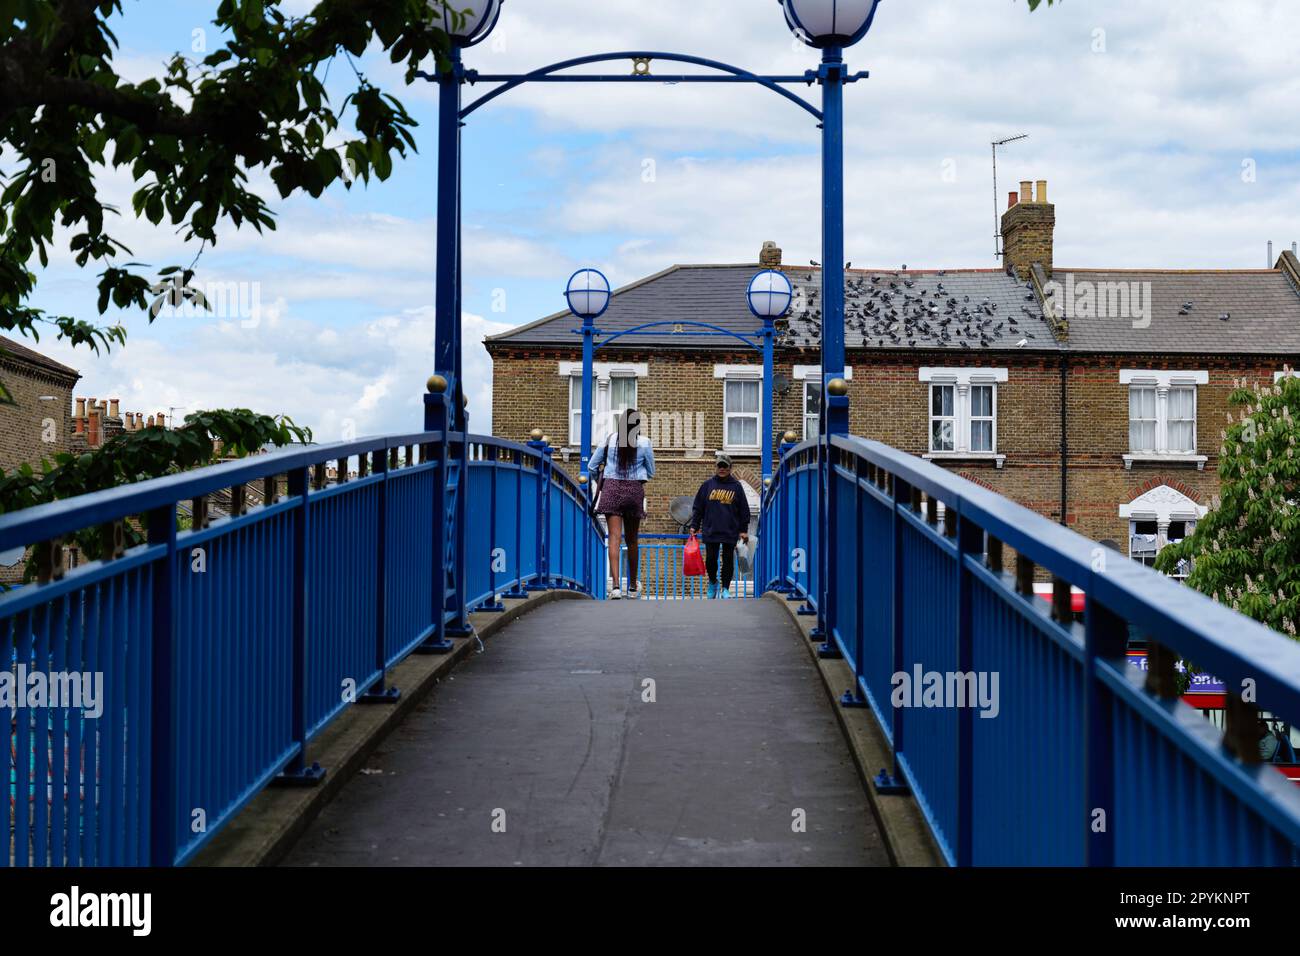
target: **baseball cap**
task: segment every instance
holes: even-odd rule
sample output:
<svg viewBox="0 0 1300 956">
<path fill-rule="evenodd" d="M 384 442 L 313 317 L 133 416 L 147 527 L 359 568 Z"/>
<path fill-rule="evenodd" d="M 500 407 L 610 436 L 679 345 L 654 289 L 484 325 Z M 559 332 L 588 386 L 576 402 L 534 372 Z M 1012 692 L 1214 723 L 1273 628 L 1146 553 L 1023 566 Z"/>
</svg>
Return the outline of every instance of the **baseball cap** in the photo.
<svg viewBox="0 0 1300 956">
<path fill-rule="evenodd" d="M 716 457 L 715 466 L 725 466 L 729 468 L 732 466 L 732 462 L 729 456 L 723 453 L 719 453 Z"/>
</svg>

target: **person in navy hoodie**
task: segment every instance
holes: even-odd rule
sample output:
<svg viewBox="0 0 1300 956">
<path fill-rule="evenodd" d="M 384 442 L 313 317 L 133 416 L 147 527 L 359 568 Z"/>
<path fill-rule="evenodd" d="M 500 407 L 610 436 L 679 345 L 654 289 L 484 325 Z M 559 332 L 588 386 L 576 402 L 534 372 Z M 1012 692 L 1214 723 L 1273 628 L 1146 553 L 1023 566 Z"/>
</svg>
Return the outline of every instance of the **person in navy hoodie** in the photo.
<svg viewBox="0 0 1300 956">
<path fill-rule="evenodd" d="M 691 533 L 700 535 L 706 549 L 706 568 L 709 580 L 707 598 L 729 598 L 734 566 L 737 540 L 747 540 L 750 512 L 744 488 L 731 474 L 731 460 L 726 454 L 718 454 L 715 474 L 701 485 L 694 500 Z"/>
</svg>

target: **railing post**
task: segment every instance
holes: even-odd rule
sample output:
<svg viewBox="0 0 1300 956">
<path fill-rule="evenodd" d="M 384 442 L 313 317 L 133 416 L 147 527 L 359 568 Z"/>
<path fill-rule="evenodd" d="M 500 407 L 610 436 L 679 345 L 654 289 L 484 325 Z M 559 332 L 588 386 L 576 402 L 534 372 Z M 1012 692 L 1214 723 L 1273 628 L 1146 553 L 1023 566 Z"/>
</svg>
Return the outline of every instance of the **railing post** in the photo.
<svg viewBox="0 0 1300 956">
<path fill-rule="evenodd" d="M 431 620 L 434 629 L 429 638 L 415 649 L 416 654 L 440 654 L 450 652 L 455 646 L 447 637 L 446 622 L 446 604 L 449 552 L 447 489 L 450 479 L 450 459 L 449 414 L 446 377 L 435 375 L 429 379 L 428 392 L 424 397 L 425 411 L 425 432 L 439 432 L 439 440 L 431 446 L 437 461 L 436 477 L 433 484 L 432 527 L 428 529 L 432 547 Z M 375 454 L 375 468 L 382 455 L 387 462 L 387 453 L 381 450 Z"/>
<path fill-rule="evenodd" d="M 459 463 L 457 473 L 456 495 L 453 505 L 452 526 L 453 530 L 451 564 L 454 583 L 450 609 L 453 619 L 447 624 L 445 633 L 450 637 L 468 637 L 474 632 L 468 621 L 467 595 L 468 567 L 468 517 L 469 511 L 471 454 L 467 418 L 462 411 L 462 416 L 465 420 L 459 441 L 455 444 L 459 451 Z"/>
<path fill-rule="evenodd" d="M 375 659 L 379 675 L 378 681 L 369 691 L 358 698 L 359 704 L 394 703 L 402 696 L 399 688 L 386 686 L 387 651 L 387 621 L 386 610 L 388 496 L 390 470 L 386 459 L 375 467 L 375 476 L 382 478 L 377 484 L 378 508 L 377 538 L 375 550 L 377 590 L 376 594 Z M 347 460 L 339 462 L 340 481 L 345 481 Z M 412 464 L 413 454 L 408 449 L 408 467 Z M 359 466 L 359 471 L 365 470 Z"/>
<path fill-rule="evenodd" d="M 819 573 L 819 619 L 823 632 L 824 642 L 818 650 L 818 656 L 823 659 L 841 659 L 843 655 L 835 640 L 835 629 L 838 617 L 836 604 L 838 600 L 838 588 L 834 586 L 835 566 L 838 561 L 838 550 L 840 535 L 841 510 L 837 488 L 836 463 L 836 450 L 832 443 L 832 436 L 827 434 L 824 441 L 823 486 L 826 502 L 826 521 L 823 525 L 820 551 L 823 557 Z"/>
<path fill-rule="evenodd" d="M 537 540 L 537 581 L 526 588 L 530 591 L 542 591 L 550 589 L 547 564 L 547 541 L 549 525 L 550 471 L 549 447 L 546 442 L 539 440 L 528 441 L 528 446 L 536 452 L 538 460 L 537 483 L 538 497 L 535 513 L 539 522 Z"/>
<path fill-rule="evenodd" d="M 523 581 L 522 547 L 523 535 L 522 529 L 525 518 L 525 514 L 523 502 L 523 486 L 524 480 L 523 453 L 515 449 L 511 454 L 518 471 L 516 486 L 515 512 L 517 516 L 514 556 L 517 574 L 513 586 L 506 596 L 512 598 L 523 598 L 527 596 Z"/>
<path fill-rule="evenodd" d="M 175 693 L 178 683 L 175 677 L 177 604 L 179 599 L 179 584 L 176 568 L 177 534 L 175 504 L 148 512 L 148 540 L 150 545 L 164 547 L 164 552 L 154 567 L 153 580 L 152 651 L 150 702 L 150 866 L 171 868 L 175 863 L 177 848 L 177 721 Z"/>
<path fill-rule="evenodd" d="M 1110 867 L 1115 865 L 1115 800 L 1113 696 L 1101 679 L 1098 664 L 1107 659 L 1123 662 L 1128 642 L 1128 629 L 1125 621 L 1100 604 L 1094 597 L 1095 592 L 1091 587 L 1085 604 L 1084 717 L 1085 749 L 1085 817 L 1078 823 L 1085 831 L 1085 858 L 1087 866 Z"/>
<path fill-rule="evenodd" d="M 958 587 L 956 671 L 960 674 L 975 674 L 973 646 L 973 593 L 974 579 L 967 565 L 968 559 L 982 559 L 984 547 L 983 530 L 960 511 L 960 507 L 951 502 L 945 502 L 945 527 L 954 529 L 956 534 Z M 974 767 L 974 746 L 973 737 L 975 709 L 969 705 L 957 709 L 956 781 L 957 785 L 956 864 L 963 867 L 974 864 L 973 839 L 975 825 L 973 801 Z"/>
<path fill-rule="evenodd" d="M 892 485 L 891 536 L 890 549 L 892 553 L 891 570 L 891 650 L 892 674 L 903 672 L 904 635 L 903 542 L 904 521 L 899 512 L 905 500 L 914 511 L 919 505 L 919 491 L 894 474 Z M 890 715 L 893 764 L 892 771 L 882 768 L 873 781 L 877 793 L 907 793 L 908 789 L 899 760 L 905 744 L 904 708 L 891 706 Z"/>
<path fill-rule="evenodd" d="M 298 499 L 293 514 L 293 536 L 294 544 L 292 578 L 293 609 L 292 624 L 292 644 L 291 733 L 299 751 L 278 778 L 280 782 L 293 785 L 313 785 L 325 777 L 325 770 L 316 763 L 306 767 L 308 720 L 308 640 L 310 584 L 308 572 L 308 551 L 310 540 L 311 501 L 309 471 L 305 467 L 292 470 L 288 475 L 289 496 Z"/>
<path fill-rule="evenodd" d="M 845 638 L 853 645 L 853 686 L 840 697 L 840 705 L 848 708 L 865 708 L 870 705 L 862 690 L 864 671 L 865 641 L 864 615 L 866 610 L 865 587 L 853 587 L 854 615 L 854 633 Z M 852 460 L 854 518 L 853 539 L 853 566 L 855 579 L 860 579 L 865 565 L 864 552 L 866 532 L 865 521 L 865 499 L 860 484 L 866 464 L 854 453 Z"/>
<path fill-rule="evenodd" d="M 477 609 L 486 612 L 504 612 L 505 606 L 499 599 L 497 593 L 497 578 L 495 553 L 498 546 L 497 536 L 499 524 L 498 519 L 499 500 L 498 491 L 498 475 L 500 464 L 500 449 L 495 446 L 488 446 L 490 450 L 486 452 L 490 457 L 486 459 L 490 464 L 490 509 L 489 552 L 489 583 L 491 592 L 486 604 Z"/>
</svg>

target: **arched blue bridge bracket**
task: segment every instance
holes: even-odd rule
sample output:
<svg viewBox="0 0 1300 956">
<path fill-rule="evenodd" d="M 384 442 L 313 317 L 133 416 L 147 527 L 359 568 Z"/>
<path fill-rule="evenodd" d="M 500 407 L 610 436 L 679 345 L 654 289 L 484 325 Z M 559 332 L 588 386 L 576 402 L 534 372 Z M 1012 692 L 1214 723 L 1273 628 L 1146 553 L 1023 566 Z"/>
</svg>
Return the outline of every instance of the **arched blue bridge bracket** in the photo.
<svg viewBox="0 0 1300 956">
<path fill-rule="evenodd" d="M 644 324 L 620 331 L 594 345 L 597 349 L 605 347 L 624 336 L 638 334 L 647 329 L 669 326 L 676 328 L 689 326 L 695 328 L 707 329 L 710 333 L 699 333 L 681 332 L 676 334 L 689 336 L 693 335 L 720 334 L 736 338 L 748 347 L 761 352 L 763 347 L 750 340 L 762 337 L 762 331 L 746 335 L 708 323 L 689 321 L 682 322 L 674 321 L 659 321 Z M 581 329 L 570 330 L 579 335 L 583 334 Z M 598 329 L 595 334 L 601 334 Z"/>
<path fill-rule="evenodd" d="M 802 75 L 784 76 L 762 76 L 722 62 L 689 55 L 655 52 L 634 51 L 592 55 L 573 59 L 546 66 L 523 75 L 481 75 L 474 71 L 465 71 L 465 78 L 470 82 L 499 83 L 503 84 L 462 109 L 459 115 L 462 120 L 497 97 L 527 82 L 625 82 L 640 83 L 751 82 L 764 86 L 799 106 L 821 123 L 823 119 L 823 112 L 798 95 L 782 88 L 780 84 L 811 84 L 819 80 L 816 70 Z M 705 67 L 727 75 L 715 76 L 694 74 L 656 75 L 639 73 L 619 76 L 595 75 L 556 76 L 566 70 L 595 63 L 643 59 L 669 61 Z"/>
</svg>

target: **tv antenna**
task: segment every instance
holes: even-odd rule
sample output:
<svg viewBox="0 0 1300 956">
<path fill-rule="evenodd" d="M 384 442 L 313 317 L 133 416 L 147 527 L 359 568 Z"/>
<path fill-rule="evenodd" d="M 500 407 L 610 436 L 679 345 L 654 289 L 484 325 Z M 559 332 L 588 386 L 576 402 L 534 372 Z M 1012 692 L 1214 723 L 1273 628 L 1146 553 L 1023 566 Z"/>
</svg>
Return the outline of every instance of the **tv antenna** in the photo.
<svg viewBox="0 0 1300 956">
<path fill-rule="evenodd" d="M 995 258 L 1002 257 L 999 205 L 999 196 L 997 184 L 997 153 L 998 147 L 1028 138 L 1029 134 L 1022 134 L 991 143 L 992 151 L 993 175 L 993 191 L 995 226 Z"/>
</svg>

